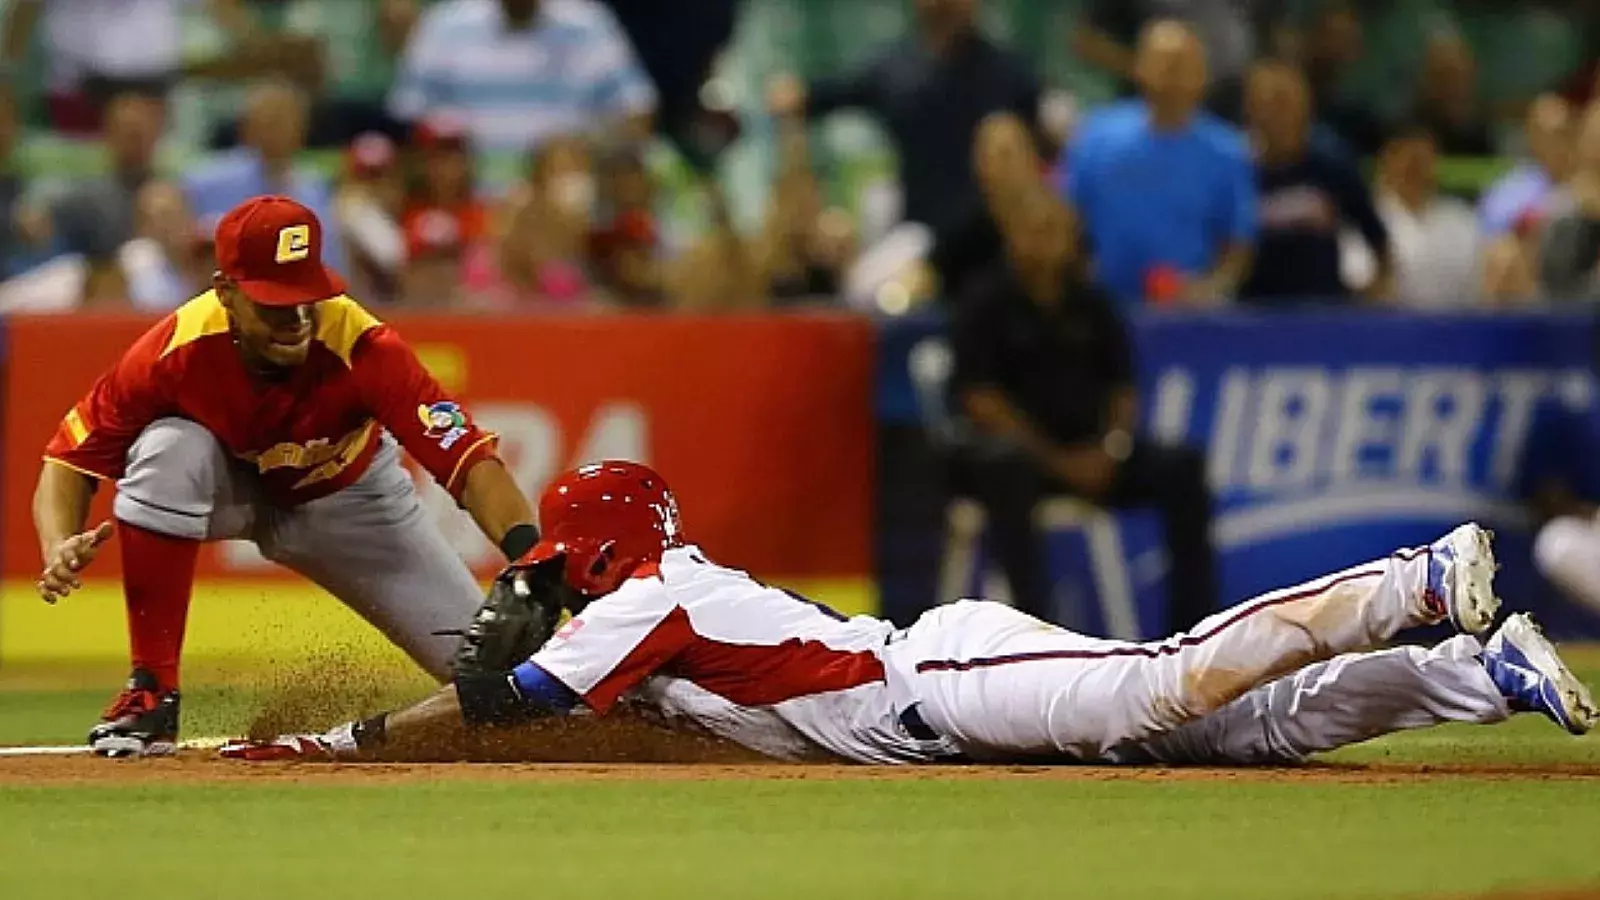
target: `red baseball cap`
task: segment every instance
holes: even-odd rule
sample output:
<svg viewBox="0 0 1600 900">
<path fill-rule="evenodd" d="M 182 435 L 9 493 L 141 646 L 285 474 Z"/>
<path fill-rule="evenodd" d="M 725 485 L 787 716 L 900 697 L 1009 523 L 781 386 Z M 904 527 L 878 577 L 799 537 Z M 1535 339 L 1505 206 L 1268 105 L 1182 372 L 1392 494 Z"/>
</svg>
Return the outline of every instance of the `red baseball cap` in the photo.
<svg viewBox="0 0 1600 900">
<path fill-rule="evenodd" d="M 412 134 L 412 139 L 419 148 L 426 151 L 461 151 L 467 148 L 469 141 L 469 134 L 467 124 L 461 117 L 445 113 L 440 113 L 429 117 L 415 125 Z"/>
<path fill-rule="evenodd" d="M 346 282 L 322 263 L 323 227 L 315 214 L 301 203 L 284 196 L 257 196 L 237 206 L 224 215 L 216 226 L 216 257 L 219 271 L 238 285 L 252 301 L 265 306 L 296 306 L 327 300 L 346 292 Z"/>
<path fill-rule="evenodd" d="M 355 138 L 346 150 L 346 169 L 355 177 L 372 177 L 390 169 L 396 161 L 397 151 L 393 141 L 384 134 L 376 132 L 365 132 Z"/>
</svg>

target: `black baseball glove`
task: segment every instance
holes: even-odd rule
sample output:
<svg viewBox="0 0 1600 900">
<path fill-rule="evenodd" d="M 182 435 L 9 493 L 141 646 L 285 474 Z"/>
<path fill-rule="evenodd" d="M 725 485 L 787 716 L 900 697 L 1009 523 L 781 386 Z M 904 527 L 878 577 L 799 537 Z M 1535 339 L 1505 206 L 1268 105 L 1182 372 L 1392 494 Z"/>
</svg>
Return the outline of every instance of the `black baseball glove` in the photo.
<svg viewBox="0 0 1600 900">
<path fill-rule="evenodd" d="M 532 656 L 554 633 L 570 592 L 561 578 L 563 560 L 559 558 L 536 566 L 506 569 L 497 576 L 479 610 L 466 630 L 440 633 L 461 635 L 462 641 L 452 661 L 452 673 L 456 675 L 499 674 L 508 671 Z"/>
</svg>

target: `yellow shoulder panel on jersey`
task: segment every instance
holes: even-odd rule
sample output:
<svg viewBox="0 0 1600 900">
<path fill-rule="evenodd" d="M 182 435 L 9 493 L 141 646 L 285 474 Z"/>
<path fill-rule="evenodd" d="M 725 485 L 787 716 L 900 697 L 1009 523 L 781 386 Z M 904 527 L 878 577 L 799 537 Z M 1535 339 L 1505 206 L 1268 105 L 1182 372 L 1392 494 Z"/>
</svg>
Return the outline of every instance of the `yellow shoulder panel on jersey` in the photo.
<svg viewBox="0 0 1600 900">
<path fill-rule="evenodd" d="M 176 310 L 176 326 L 161 355 L 166 356 L 178 348 L 210 335 L 228 332 L 227 313 L 214 291 L 208 291 L 185 303 Z"/>
<path fill-rule="evenodd" d="M 66 414 L 63 421 L 68 430 L 74 447 L 82 443 L 88 437 L 90 430 L 84 421 L 77 406 L 73 406 Z"/>
<path fill-rule="evenodd" d="M 341 295 L 317 304 L 318 319 L 315 339 L 337 355 L 349 367 L 354 346 L 362 334 L 383 323 L 357 302 L 347 296 Z"/>
</svg>

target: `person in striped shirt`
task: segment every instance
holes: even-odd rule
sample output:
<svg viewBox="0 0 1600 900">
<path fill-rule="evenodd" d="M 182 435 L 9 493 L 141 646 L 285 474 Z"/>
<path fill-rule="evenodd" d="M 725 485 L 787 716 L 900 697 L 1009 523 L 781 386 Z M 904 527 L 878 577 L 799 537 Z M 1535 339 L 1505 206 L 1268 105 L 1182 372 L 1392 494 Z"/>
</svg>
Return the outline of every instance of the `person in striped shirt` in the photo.
<svg viewBox="0 0 1600 900">
<path fill-rule="evenodd" d="M 631 139 L 648 135 L 657 101 L 656 89 L 637 60 L 633 48 L 611 13 L 597 0 L 447 0 L 427 9 L 408 40 L 388 103 L 390 115 L 410 123 L 445 112 L 465 121 L 473 147 L 485 153 L 524 152 L 560 135 L 606 130 Z"/>
</svg>

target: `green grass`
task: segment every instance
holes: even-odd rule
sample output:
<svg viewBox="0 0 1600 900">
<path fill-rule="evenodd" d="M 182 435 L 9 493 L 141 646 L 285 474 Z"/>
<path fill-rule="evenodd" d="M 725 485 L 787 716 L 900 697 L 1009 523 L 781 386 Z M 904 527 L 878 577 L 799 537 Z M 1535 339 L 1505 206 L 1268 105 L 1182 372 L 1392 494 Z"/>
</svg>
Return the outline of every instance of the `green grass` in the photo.
<svg viewBox="0 0 1600 900">
<path fill-rule="evenodd" d="M 722 898 L 1030 898 L 1034 897 L 1269 898 L 1464 897 L 1496 889 L 1600 885 L 1600 780 L 1445 777 L 1370 784 L 1326 780 L 1098 780 L 1031 777 L 859 780 L 489 780 L 480 768 L 471 779 L 357 784 L 322 778 L 302 783 L 271 777 L 245 783 L 140 782 L 135 762 L 125 784 L 0 785 L 0 899 L 94 896 L 138 884 L 167 898 L 282 897 L 293 891 L 344 898 Z M 78 742 L 116 686 L 121 637 L 117 621 L 91 610 L 53 631 L 76 641 L 67 659 L 51 661 L 38 637 L 47 621 L 11 607 L 11 669 L 0 671 L 0 744 Z M 251 625 L 252 649 L 297 666 L 261 681 L 261 670 L 237 667 L 238 623 L 290 619 L 283 599 L 218 598 L 200 630 L 201 648 L 215 657 L 186 688 L 185 732 L 192 736 L 239 733 L 273 692 L 306 679 L 351 638 L 337 618 L 306 618 L 331 645 L 307 656 L 304 634 Z M 1397 735 L 1331 755 L 1337 762 L 1600 766 L 1600 737 L 1574 740 L 1537 716 L 1491 727 L 1453 726 Z M 413 675 L 395 682 L 360 663 L 371 681 L 313 717 L 328 722 L 379 705 L 393 705 L 423 690 Z M 1600 684 L 1600 648 L 1567 648 L 1564 653 L 1592 684 Z"/>
<path fill-rule="evenodd" d="M 1098 781 L 1016 777 L 976 780 L 459 781 L 358 785 L 270 780 L 252 784 L 138 784 L 130 764 L 129 785 L 0 786 L 0 892 L 7 900 L 95 895 L 128 883 L 157 884 L 165 897 L 275 896 L 336 886 L 347 897 L 511 896 L 529 892 L 541 897 L 915 898 L 982 897 L 1318 898 L 1467 896 L 1494 888 L 1600 884 L 1600 859 L 1591 846 L 1600 829 L 1600 781 L 1449 778 L 1385 784 L 1244 781 Z M 1541 719 L 1529 715 L 1501 726 L 1441 728 L 1399 735 L 1333 755 L 1344 762 L 1521 763 L 1600 763 L 1600 740 L 1572 739 Z M 0 742 L 79 740 L 105 698 L 105 691 L 0 692 Z M 196 717 L 223 728 L 246 722 L 260 698 L 245 689 L 198 688 L 186 700 Z M 159 832 L 153 846 L 136 836 Z"/>
<path fill-rule="evenodd" d="M 1363 897 L 1471 893 L 1491 886 L 1575 885 L 1600 878 L 1600 862 L 1588 847 L 1600 826 L 1600 790 L 1584 784 L 1428 782 L 1385 786 L 1190 782 L 1166 784 L 1012 779 L 993 781 L 756 781 L 487 784 L 479 782 L 370 787 L 247 786 L 243 787 L 0 788 L 0 865 L 8 898 L 95 896 L 134 883 L 156 887 L 165 897 L 278 896 L 300 891 L 344 897 L 873 898 L 1186 897 Z"/>
</svg>

